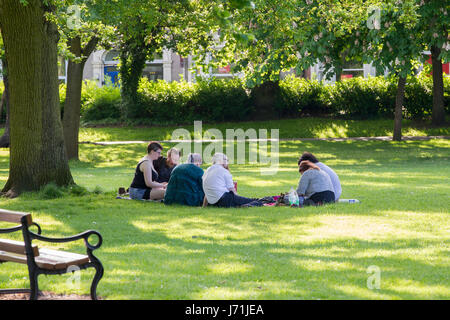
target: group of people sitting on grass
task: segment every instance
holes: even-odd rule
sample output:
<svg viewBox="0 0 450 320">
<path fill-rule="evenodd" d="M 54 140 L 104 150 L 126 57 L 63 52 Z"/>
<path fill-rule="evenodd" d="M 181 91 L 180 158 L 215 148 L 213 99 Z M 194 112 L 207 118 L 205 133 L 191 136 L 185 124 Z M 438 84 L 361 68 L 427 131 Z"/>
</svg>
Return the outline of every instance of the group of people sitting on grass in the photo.
<svg viewBox="0 0 450 320">
<path fill-rule="evenodd" d="M 159 142 L 150 142 L 147 148 L 147 153 L 139 162 L 135 170 L 134 178 L 129 189 L 129 195 L 131 199 L 142 200 L 163 200 L 165 204 L 179 204 L 193 206 L 202 206 L 213 205 L 219 207 L 262 206 L 260 199 L 242 197 L 237 194 L 236 185 L 229 170 L 227 156 L 222 153 L 216 153 L 212 159 L 212 165 L 205 171 L 201 168 L 202 158 L 200 154 L 194 153 L 189 154 L 185 164 L 179 164 L 180 158 L 180 151 L 172 147 L 167 153 L 167 157 L 161 156 L 163 148 Z M 336 202 L 339 200 L 342 191 L 338 176 L 332 169 L 317 160 L 315 156 L 308 152 L 304 152 L 298 161 L 298 165 L 301 176 L 296 190 L 299 196 L 301 205 L 317 205 Z"/>
</svg>

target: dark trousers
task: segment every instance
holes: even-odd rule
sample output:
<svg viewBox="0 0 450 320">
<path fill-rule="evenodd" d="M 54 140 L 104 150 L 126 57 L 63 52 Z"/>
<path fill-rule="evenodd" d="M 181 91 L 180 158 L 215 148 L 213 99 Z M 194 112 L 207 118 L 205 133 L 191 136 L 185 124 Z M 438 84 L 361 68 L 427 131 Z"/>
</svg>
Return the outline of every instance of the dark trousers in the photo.
<svg viewBox="0 0 450 320">
<path fill-rule="evenodd" d="M 335 201 L 335 196 L 334 192 L 330 191 L 325 191 L 321 192 L 315 193 L 308 198 L 310 199 L 305 200 L 304 206 L 305 205 L 320 205 L 326 203 L 334 203 Z"/>
<path fill-rule="evenodd" d="M 244 205 L 252 202 L 258 199 L 253 199 L 240 196 L 235 194 L 231 191 L 229 191 L 222 196 L 216 204 L 214 204 L 215 206 L 222 207 L 236 207 Z"/>
</svg>

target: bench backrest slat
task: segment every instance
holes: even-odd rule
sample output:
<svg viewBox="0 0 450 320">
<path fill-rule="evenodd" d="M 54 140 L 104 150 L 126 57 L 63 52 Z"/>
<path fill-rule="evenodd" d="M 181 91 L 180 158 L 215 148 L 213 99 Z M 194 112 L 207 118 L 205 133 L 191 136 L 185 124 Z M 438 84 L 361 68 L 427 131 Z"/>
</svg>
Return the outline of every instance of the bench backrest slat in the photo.
<svg viewBox="0 0 450 320">
<path fill-rule="evenodd" d="M 17 223 L 21 223 L 21 219 L 25 216 L 26 217 L 27 225 L 31 225 L 32 221 L 32 218 L 30 213 L 12 211 L 1 209 L 0 210 L 0 221 L 6 222 Z"/>
<path fill-rule="evenodd" d="M 12 240 L 4 239 L 0 239 L 0 251 L 24 255 L 26 254 L 25 244 L 23 242 Z M 35 257 L 39 256 L 39 250 L 37 245 L 32 245 L 32 250 Z"/>
</svg>

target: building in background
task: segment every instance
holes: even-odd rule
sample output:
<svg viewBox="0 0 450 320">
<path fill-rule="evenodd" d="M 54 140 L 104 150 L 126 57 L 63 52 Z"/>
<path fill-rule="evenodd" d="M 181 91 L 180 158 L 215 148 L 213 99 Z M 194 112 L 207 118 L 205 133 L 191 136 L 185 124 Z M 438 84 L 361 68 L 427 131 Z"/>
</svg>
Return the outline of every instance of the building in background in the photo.
<svg viewBox="0 0 450 320">
<path fill-rule="evenodd" d="M 180 81 L 182 77 L 187 81 L 192 81 L 192 75 L 189 71 L 192 62 L 190 57 L 185 58 L 169 50 L 163 50 L 162 55 L 156 55 L 152 61 L 147 61 L 146 66 L 143 71 L 143 76 L 152 81 L 160 80 L 164 80 L 168 82 L 173 81 Z M 110 83 L 113 85 L 118 85 L 119 70 L 118 66 L 119 62 L 119 50 L 109 50 L 111 51 L 100 50 L 92 53 L 86 62 L 83 75 L 83 80 L 95 80 L 101 86 Z M 66 82 L 67 66 L 67 62 L 62 57 L 59 62 L 59 78 L 60 82 Z"/>
<path fill-rule="evenodd" d="M 155 55 L 153 60 L 147 61 L 146 66 L 143 71 L 143 76 L 152 81 L 160 80 L 164 80 L 168 82 L 184 80 L 191 82 L 195 82 L 195 77 L 190 69 L 193 65 L 192 57 L 188 57 L 184 58 L 170 50 L 163 50 L 162 55 Z M 102 50 L 92 53 L 85 65 L 83 79 L 88 80 L 96 80 L 99 86 L 107 84 L 117 85 L 119 73 L 118 66 L 119 51 L 115 50 L 106 51 Z M 384 74 L 378 74 L 372 64 L 364 64 L 352 62 L 347 62 L 342 70 L 341 79 L 347 78 L 376 76 L 381 75 L 388 76 L 387 70 Z M 319 62 L 296 76 L 308 79 L 316 79 L 320 81 L 331 82 L 336 82 L 336 77 L 334 74 L 330 80 L 325 79 L 323 64 Z M 200 75 L 204 77 L 213 77 L 221 79 L 227 79 L 235 77 L 242 77 L 243 73 L 235 74 L 231 73 L 231 63 L 226 66 L 214 69 L 209 67 L 208 72 Z M 61 58 L 59 62 L 59 80 L 63 83 L 66 81 L 67 61 Z M 443 65 L 443 71 L 449 76 L 449 63 Z M 281 79 L 295 72 L 292 72 L 281 72 Z M 423 53 L 430 55 L 430 52 Z M 431 59 L 426 62 L 431 63 Z"/>
</svg>

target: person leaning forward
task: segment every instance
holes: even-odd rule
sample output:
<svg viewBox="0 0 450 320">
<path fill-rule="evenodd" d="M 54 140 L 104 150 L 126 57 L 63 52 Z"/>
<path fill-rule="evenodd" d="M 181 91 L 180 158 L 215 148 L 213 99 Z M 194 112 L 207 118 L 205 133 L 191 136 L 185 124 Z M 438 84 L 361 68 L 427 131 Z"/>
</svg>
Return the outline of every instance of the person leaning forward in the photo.
<svg viewBox="0 0 450 320">
<path fill-rule="evenodd" d="M 129 189 L 130 198 L 137 200 L 149 199 L 152 200 L 160 200 L 164 198 L 167 183 L 161 183 L 157 182 L 158 175 L 153 166 L 153 161 L 161 157 L 162 147 L 158 142 L 149 142 L 147 149 L 147 155 L 140 160 L 136 167 L 134 177 Z"/>
</svg>

